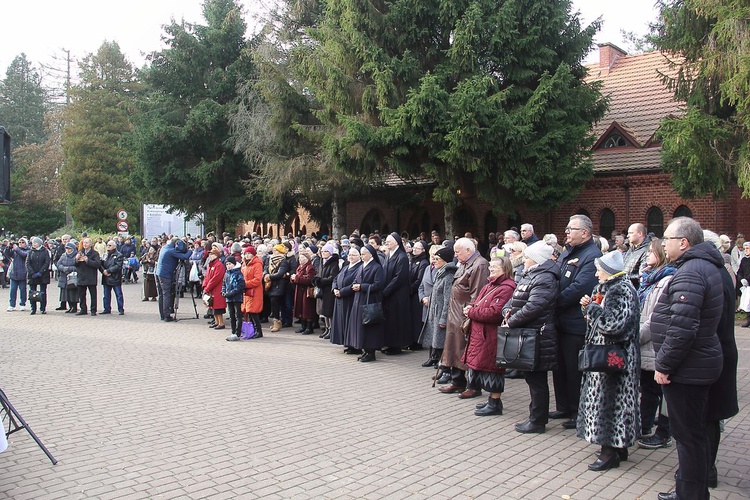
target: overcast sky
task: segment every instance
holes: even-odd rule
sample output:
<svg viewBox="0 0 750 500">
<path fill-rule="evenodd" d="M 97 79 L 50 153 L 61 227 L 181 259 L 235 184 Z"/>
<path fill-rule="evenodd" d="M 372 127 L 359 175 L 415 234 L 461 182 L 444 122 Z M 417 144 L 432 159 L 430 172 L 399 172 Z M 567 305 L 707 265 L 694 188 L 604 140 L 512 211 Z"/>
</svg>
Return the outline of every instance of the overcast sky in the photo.
<svg viewBox="0 0 750 500">
<path fill-rule="evenodd" d="M 171 18 L 202 23 L 201 0 L 131 0 L 124 2 L 109 0 L 3 0 L 0 4 L 0 17 L 2 24 L 0 35 L 0 78 L 5 78 L 5 72 L 15 56 L 23 52 L 38 69 L 41 65 L 64 68 L 64 49 L 70 50 L 73 57 L 80 57 L 97 50 L 104 40 L 117 41 L 128 59 L 138 67 L 145 62 L 144 54 L 161 49 L 162 26 L 169 23 Z M 655 20 L 654 0 L 631 0 L 624 2 L 609 0 L 573 0 L 574 9 L 579 9 L 586 24 L 601 16 L 605 19 L 603 29 L 596 38 L 596 42 L 609 42 L 622 45 L 621 29 L 642 35 L 647 32 L 648 23 Z M 242 0 L 247 15 L 246 19 L 250 32 L 255 32 L 258 25 L 253 18 L 263 7 L 274 0 Z M 589 61 L 597 60 L 595 53 L 589 56 Z"/>
</svg>

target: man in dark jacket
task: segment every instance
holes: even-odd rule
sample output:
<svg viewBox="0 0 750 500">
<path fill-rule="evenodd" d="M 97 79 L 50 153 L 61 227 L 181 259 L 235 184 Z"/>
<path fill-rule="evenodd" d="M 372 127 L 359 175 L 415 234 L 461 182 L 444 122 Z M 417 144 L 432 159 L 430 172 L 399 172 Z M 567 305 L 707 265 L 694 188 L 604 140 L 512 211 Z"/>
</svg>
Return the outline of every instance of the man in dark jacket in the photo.
<svg viewBox="0 0 750 500">
<path fill-rule="evenodd" d="M 91 301 L 91 316 L 96 316 L 97 304 L 97 285 L 98 271 L 100 267 L 100 255 L 93 247 L 92 239 L 87 237 L 81 241 L 81 250 L 76 257 L 77 277 L 77 285 L 79 296 L 79 310 L 75 315 L 86 315 L 88 307 L 86 297 L 86 291 L 88 290 Z"/>
<path fill-rule="evenodd" d="M 586 330 L 586 325 L 580 306 L 580 300 L 585 294 L 590 294 L 597 282 L 594 260 L 603 255 L 592 238 L 593 226 L 590 218 L 584 215 L 575 215 L 570 218 L 565 230 L 566 238 L 566 248 L 559 257 L 560 271 L 559 293 L 556 304 L 556 324 L 558 335 L 558 368 L 553 373 L 553 379 L 556 402 L 556 411 L 550 413 L 550 419 L 563 418 L 569 419 L 562 424 L 567 429 L 575 429 L 580 396 L 580 391 L 582 374 L 578 369 L 578 353 L 583 347 Z"/>
<path fill-rule="evenodd" d="M 174 236 L 170 242 L 161 249 L 158 259 L 155 271 L 158 299 L 160 319 L 167 322 L 174 321 L 172 314 L 174 307 L 173 301 L 174 301 L 173 289 L 174 283 L 174 274 L 180 260 L 185 260 L 189 258 L 191 254 L 184 241 Z"/>
<path fill-rule="evenodd" d="M 103 310 L 101 314 L 111 314 L 111 297 L 113 290 L 115 294 L 119 315 L 124 315 L 124 300 L 122 290 L 122 279 L 123 257 L 121 253 L 117 251 L 115 240 L 109 240 L 106 245 L 106 254 L 102 256 L 101 261 L 102 283 L 104 291 L 103 296 Z"/>
<path fill-rule="evenodd" d="M 663 243 L 668 260 L 674 263 L 677 269 L 667 288 L 662 294 L 652 314 L 651 328 L 656 356 L 655 365 L 655 381 L 662 385 L 670 420 L 670 428 L 677 443 L 679 469 L 676 475 L 676 491 L 657 495 L 660 500 L 709 499 L 707 483 L 709 465 L 709 447 L 706 422 L 707 404 L 710 387 L 721 375 L 723 362 L 722 349 L 717 334 L 724 304 L 723 282 L 721 271 L 725 262 L 713 244 L 704 241 L 701 226 L 693 219 L 682 217 L 671 220 L 664 233 Z"/>
</svg>

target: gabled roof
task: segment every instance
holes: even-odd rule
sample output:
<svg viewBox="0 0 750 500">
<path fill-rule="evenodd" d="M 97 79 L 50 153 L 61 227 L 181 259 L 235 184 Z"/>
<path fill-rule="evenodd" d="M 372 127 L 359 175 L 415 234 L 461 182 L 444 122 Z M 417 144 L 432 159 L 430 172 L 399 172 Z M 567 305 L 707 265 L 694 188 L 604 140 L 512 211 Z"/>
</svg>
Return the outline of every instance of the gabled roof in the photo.
<svg viewBox="0 0 750 500">
<path fill-rule="evenodd" d="M 659 71 L 668 75 L 674 74 L 675 70 L 670 68 L 668 56 L 661 52 L 651 52 L 643 54 L 630 56 L 622 56 L 616 59 L 609 71 L 603 70 L 597 64 L 588 66 L 589 73 L 586 79 L 588 82 L 599 81 L 603 83 L 602 93 L 610 98 L 609 110 L 602 120 L 595 124 L 594 129 L 598 140 L 616 122 L 631 135 L 641 148 L 649 144 L 661 120 L 668 115 L 682 115 L 680 102 L 675 101 L 673 93 L 662 83 Z"/>
</svg>

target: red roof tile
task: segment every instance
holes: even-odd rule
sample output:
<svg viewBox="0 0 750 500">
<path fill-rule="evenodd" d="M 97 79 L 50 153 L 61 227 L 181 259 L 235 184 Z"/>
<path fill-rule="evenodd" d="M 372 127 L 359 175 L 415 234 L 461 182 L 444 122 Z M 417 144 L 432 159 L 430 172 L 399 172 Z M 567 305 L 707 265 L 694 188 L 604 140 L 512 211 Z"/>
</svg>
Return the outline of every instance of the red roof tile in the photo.
<svg viewBox="0 0 750 500">
<path fill-rule="evenodd" d="M 670 59 L 663 52 L 652 52 L 638 55 L 618 57 L 608 72 L 601 69 L 598 64 L 588 66 L 589 74 L 586 79 L 588 82 L 599 81 L 603 83 L 602 94 L 609 97 L 609 109 L 604 118 L 593 126 L 599 142 L 615 122 L 622 130 L 627 132 L 637 143 L 635 148 L 597 149 L 593 154 L 595 172 L 608 172 L 628 170 L 647 170 L 658 169 L 660 164 L 660 146 L 648 147 L 662 119 L 671 115 L 678 116 L 682 114 L 681 102 L 675 100 L 672 91 L 668 90 L 662 80 L 660 72 L 669 75 L 675 74 L 676 70 L 670 67 Z"/>
</svg>

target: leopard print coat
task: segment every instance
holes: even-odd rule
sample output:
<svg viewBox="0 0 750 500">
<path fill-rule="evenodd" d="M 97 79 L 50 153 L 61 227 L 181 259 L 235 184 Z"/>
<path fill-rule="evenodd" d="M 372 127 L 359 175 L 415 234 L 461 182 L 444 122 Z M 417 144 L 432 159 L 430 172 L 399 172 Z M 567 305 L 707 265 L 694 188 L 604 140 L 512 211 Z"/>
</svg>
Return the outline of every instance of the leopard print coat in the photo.
<svg viewBox="0 0 750 500">
<path fill-rule="evenodd" d="M 601 306 L 592 301 L 586 308 L 587 326 L 587 342 L 597 344 L 614 341 L 622 342 L 627 354 L 626 371 L 615 374 L 588 372 L 583 374 L 576 435 L 595 445 L 625 448 L 634 445 L 640 430 L 640 411 L 639 404 L 640 366 L 639 329 L 640 307 L 637 293 L 627 276 L 616 276 L 596 286 L 592 295 L 599 293 L 605 295 Z"/>
</svg>

